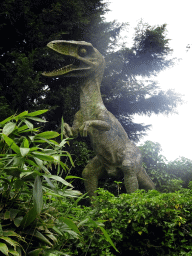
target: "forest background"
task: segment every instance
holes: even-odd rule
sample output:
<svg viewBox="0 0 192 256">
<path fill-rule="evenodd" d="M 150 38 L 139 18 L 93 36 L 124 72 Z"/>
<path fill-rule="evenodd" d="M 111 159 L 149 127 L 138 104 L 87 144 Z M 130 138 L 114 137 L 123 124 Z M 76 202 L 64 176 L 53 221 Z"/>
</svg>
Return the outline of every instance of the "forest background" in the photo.
<svg viewBox="0 0 192 256">
<path fill-rule="evenodd" d="M 139 23 L 136 29 L 133 46 L 128 49 L 120 39 L 120 32 L 128 29 L 128 24 L 120 24 L 116 22 L 105 22 L 104 15 L 108 10 L 105 2 L 97 0 L 86 0 L 75 1 L 61 0 L 57 1 L 3 0 L 0 4 L 0 31 L 2 36 L 0 44 L 0 118 L 2 130 L 6 131 L 4 119 L 9 116 L 24 113 L 23 117 L 35 120 L 33 116 L 28 115 L 25 111 L 31 112 L 46 109 L 50 111 L 34 112 L 43 114 L 42 120 L 36 123 L 41 126 L 40 132 L 53 131 L 59 132 L 62 127 L 61 118 L 71 125 L 75 114 L 79 108 L 79 89 L 75 79 L 62 77 L 48 78 L 41 76 L 42 71 L 55 69 L 65 65 L 65 59 L 46 48 L 47 43 L 53 40 L 77 40 L 89 42 L 102 53 L 106 61 L 106 67 L 101 87 L 102 98 L 108 110 L 114 114 L 121 123 L 131 139 L 137 142 L 147 131 L 150 126 L 134 123 L 132 116 L 136 114 L 171 113 L 182 101 L 181 96 L 171 90 L 162 91 L 150 77 L 175 63 L 170 54 L 173 50 L 169 48 L 169 39 L 165 36 L 166 25 L 152 27 L 148 24 Z M 157 190 L 161 192 L 174 192 L 182 188 L 187 188 L 192 177 L 192 161 L 183 157 L 168 163 L 161 154 L 161 146 L 157 143 L 147 141 L 141 148 L 143 154 L 144 166 L 156 185 Z M 74 163 L 65 175 L 80 176 L 84 167 L 93 154 L 89 140 L 85 138 L 78 138 L 65 145 L 67 150 L 72 156 Z M 117 196 L 125 191 L 121 182 L 110 179 L 101 181 L 101 185 Z M 84 189 L 83 182 L 79 179 L 75 179 L 73 183 L 74 187 L 83 193 Z M 71 159 L 67 157 L 65 165 L 71 165 Z M 58 174 L 58 170 L 52 167 L 52 175 Z M 4 136 L 4 141 L 11 147 L 10 141 Z M 25 120 L 28 129 L 33 129 L 29 122 Z M 41 182 L 36 178 L 33 188 Z M 12 133 L 16 126 L 11 125 Z M 4 157 L 4 148 L 0 155 Z M 18 121 L 21 117 L 14 119 L 8 119 Z M 29 144 L 23 142 L 22 147 Z M 2 171 L 6 169 L 3 164 Z"/>
</svg>

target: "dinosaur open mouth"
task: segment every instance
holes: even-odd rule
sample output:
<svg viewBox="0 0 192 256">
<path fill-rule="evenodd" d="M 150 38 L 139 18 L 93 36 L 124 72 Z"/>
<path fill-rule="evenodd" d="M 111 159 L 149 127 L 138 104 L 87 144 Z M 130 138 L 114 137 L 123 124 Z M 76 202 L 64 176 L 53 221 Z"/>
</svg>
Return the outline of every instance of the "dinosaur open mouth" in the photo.
<svg viewBox="0 0 192 256">
<path fill-rule="evenodd" d="M 90 70 L 91 68 L 90 66 L 82 61 L 79 60 L 75 58 L 69 58 L 66 60 L 65 58 L 65 63 L 67 63 L 67 65 L 60 67 L 62 68 L 57 68 L 51 71 L 46 71 L 41 74 L 45 76 L 50 76 L 50 77 L 54 76 L 58 76 L 67 74 L 73 72 L 73 73 L 78 72 L 85 70 Z M 61 64 L 58 65 L 61 66 Z"/>
</svg>

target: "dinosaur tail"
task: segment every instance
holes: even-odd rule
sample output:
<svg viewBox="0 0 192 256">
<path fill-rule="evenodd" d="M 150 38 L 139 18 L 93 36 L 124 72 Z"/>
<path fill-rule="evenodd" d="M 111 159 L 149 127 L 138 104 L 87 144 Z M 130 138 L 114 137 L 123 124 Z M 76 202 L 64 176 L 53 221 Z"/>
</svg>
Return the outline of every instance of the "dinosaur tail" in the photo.
<svg viewBox="0 0 192 256">
<path fill-rule="evenodd" d="M 137 177 L 139 185 L 140 190 L 141 189 L 150 190 L 155 189 L 155 185 L 148 175 L 143 167 L 142 167 L 140 171 L 137 173 Z"/>
</svg>

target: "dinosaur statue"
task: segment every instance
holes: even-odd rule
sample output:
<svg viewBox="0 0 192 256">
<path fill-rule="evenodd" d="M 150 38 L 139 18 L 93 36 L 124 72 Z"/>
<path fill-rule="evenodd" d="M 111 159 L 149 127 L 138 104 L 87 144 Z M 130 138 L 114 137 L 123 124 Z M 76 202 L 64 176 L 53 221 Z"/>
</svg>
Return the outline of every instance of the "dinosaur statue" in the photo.
<svg viewBox="0 0 192 256">
<path fill-rule="evenodd" d="M 70 57 L 71 64 L 57 70 L 49 72 L 44 72 L 43 75 L 52 77 L 61 75 L 73 77 L 77 77 L 80 85 L 80 110 L 76 113 L 72 127 L 65 123 L 65 133 L 66 137 L 77 137 L 79 133 L 82 136 L 88 136 L 90 137 L 93 149 L 96 155 L 87 165 L 83 171 L 82 176 L 84 179 L 86 191 L 90 197 L 96 195 L 94 193 L 98 186 L 98 181 L 101 176 L 107 172 L 110 175 L 115 175 L 122 172 L 124 176 L 124 183 L 127 193 L 133 192 L 139 188 L 143 188 L 147 190 L 156 188 L 151 180 L 142 166 L 142 159 L 141 152 L 129 138 L 123 127 L 113 114 L 108 111 L 105 106 L 101 97 L 100 88 L 105 66 L 105 60 L 98 50 L 93 47 L 92 44 L 82 41 L 73 41 L 57 40 L 55 41 L 51 41 L 47 46 L 57 52 L 64 55 L 66 57 Z"/>
</svg>

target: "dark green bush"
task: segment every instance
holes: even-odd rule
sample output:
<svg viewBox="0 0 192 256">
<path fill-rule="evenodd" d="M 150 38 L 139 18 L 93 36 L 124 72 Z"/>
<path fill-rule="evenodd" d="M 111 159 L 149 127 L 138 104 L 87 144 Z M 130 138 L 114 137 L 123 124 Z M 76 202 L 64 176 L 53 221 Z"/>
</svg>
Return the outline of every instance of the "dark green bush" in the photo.
<svg viewBox="0 0 192 256">
<path fill-rule="evenodd" d="M 105 228 L 120 253 L 117 252 L 109 245 L 101 234 L 101 230 L 97 229 L 92 229 L 80 228 L 86 242 L 86 247 L 79 243 L 74 242 L 72 250 L 75 248 L 75 255 L 89 255 L 93 256 L 108 255 L 150 255 L 148 256 L 163 255 L 191 255 L 192 245 L 192 191 L 188 189 L 184 189 L 174 193 L 161 193 L 155 190 L 147 192 L 139 190 L 131 194 L 122 194 L 118 197 L 102 189 L 98 189 L 98 196 L 95 200 L 92 209 L 87 207 L 82 210 L 80 218 L 84 219 L 82 215 L 90 217 L 95 220 L 99 220 L 105 224 Z"/>
</svg>

